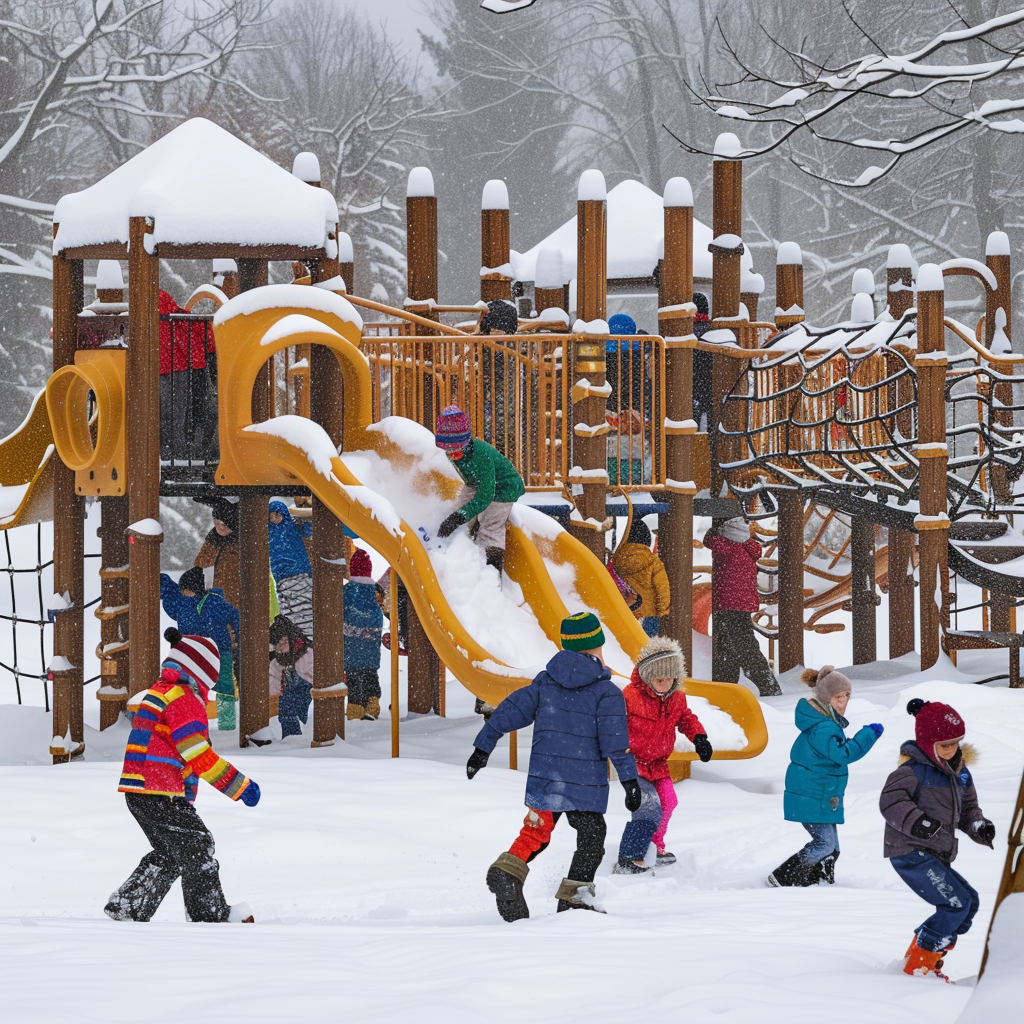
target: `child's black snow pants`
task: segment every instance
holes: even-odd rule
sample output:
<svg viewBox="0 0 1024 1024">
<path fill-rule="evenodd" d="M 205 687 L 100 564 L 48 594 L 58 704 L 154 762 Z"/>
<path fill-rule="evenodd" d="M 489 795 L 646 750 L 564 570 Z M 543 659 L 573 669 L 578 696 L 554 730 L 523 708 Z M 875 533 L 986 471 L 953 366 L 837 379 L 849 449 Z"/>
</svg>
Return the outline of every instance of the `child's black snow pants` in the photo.
<svg viewBox="0 0 1024 1024">
<path fill-rule="evenodd" d="M 722 610 L 714 612 L 712 620 L 712 674 L 715 681 L 738 683 L 741 669 L 757 687 L 761 696 L 773 696 L 782 693 L 778 682 L 761 649 L 756 638 L 750 613 L 743 611 Z"/>
<path fill-rule="evenodd" d="M 111 897 L 104 912 L 116 920 L 149 921 L 176 880 L 180 875 L 187 917 L 192 922 L 226 922 L 231 912 L 221 887 L 213 837 L 192 805 L 185 798 L 128 793 L 126 797 L 127 806 L 153 847 L 142 859 L 133 873 Z"/>
</svg>

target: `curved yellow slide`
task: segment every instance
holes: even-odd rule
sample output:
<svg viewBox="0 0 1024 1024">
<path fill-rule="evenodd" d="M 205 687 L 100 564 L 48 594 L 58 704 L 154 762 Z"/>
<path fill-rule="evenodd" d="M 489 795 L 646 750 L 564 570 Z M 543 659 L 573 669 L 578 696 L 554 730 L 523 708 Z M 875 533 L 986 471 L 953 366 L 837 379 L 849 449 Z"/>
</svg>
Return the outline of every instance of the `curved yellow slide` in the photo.
<svg viewBox="0 0 1024 1024">
<path fill-rule="evenodd" d="M 0 441 L 0 530 L 5 530 L 27 523 L 52 520 L 53 480 L 53 436 L 45 399 L 45 388 L 36 395 L 26 419 L 15 431 Z"/>
</svg>

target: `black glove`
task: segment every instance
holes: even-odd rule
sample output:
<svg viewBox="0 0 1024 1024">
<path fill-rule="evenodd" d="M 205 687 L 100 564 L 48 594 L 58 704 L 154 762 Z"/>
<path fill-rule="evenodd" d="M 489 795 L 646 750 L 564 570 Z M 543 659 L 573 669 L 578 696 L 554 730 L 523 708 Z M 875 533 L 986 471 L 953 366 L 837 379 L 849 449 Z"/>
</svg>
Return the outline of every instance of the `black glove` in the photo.
<svg viewBox="0 0 1024 1024">
<path fill-rule="evenodd" d="M 468 779 L 473 779 L 477 772 L 487 765 L 489 758 L 489 753 L 475 747 L 473 752 L 469 757 L 466 768 Z"/>
<path fill-rule="evenodd" d="M 975 823 L 972 829 L 973 836 L 977 841 L 994 849 L 994 840 L 996 833 L 995 825 L 990 821 L 986 819 Z"/>
<path fill-rule="evenodd" d="M 713 748 L 706 734 L 702 733 L 694 736 L 693 743 L 697 753 L 701 761 L 706 763 L 711 759 L 713 752 Z"/>
<path fill-rule="evenodd" d="M 625 792 L 625 805 L 628 811 L 633 812 L 637 811 L 640 807 L 642 802 L 642 792 L 639 783 L 636 779 L 621 782 Z"/>
<path fill-rule="evenodd" d="M 911 828 L 911 835 L 917 838 L 924 839 L 931 839 L 941 830 L 941 823 L 933 820 L 924 815 L 917 820 Z"/>
<path fill-rule="evenodd" d="M 449 537 L 452 533 L 466 522 L 465 516 L 459 511 L 455 511 L 448 516 L 440 525 L 437 532 L 439 537 L 444 538 Z"/>
</svg>

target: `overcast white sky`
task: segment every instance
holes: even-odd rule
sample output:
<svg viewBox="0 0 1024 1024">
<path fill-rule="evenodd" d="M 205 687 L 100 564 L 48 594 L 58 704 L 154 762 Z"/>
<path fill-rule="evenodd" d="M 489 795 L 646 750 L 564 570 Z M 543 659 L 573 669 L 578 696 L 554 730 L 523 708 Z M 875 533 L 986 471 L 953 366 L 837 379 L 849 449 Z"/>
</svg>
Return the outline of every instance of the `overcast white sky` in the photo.
<svg viewBox="0 0 1024 1024">
<path fill-rule="evenodd" d="M 431 34 L 434 27 L 424 12 L 421 0 L 339 0 L 339 3 L 361 10 L 374 22 L 386 22 L 390 34 L 404 43 L 415 52 L 419 53 L 419 44 L 418 29 Z M 475 3 L 475 0 L 460 0 L 465 3 Z"/>
</svg>

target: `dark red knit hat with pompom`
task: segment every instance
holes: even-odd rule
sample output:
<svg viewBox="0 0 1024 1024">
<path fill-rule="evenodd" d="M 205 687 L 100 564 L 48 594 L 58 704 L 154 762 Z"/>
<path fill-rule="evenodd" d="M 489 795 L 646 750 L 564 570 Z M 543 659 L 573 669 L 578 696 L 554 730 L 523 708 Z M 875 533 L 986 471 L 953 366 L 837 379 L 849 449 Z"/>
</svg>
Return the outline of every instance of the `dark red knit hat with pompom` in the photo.
<svg viewBox="0 0 1024 1024">
<path fill-rule="evenodd" d="M 372 578 L 372 564 L 370 556 L 366 551 L 360 548 L 356 548 L 353 552 L 350 561 L 350 578 Z"/>
<path fill-rule="evenodd" d="M 907 704 L 907 712 L 915 718 L 915 737 L 918 745 L 931 759 L 936 759 L 935 744 L 963 740 L 967 728 L 960 715 L 949 705 L 939 702 L 926 702 L 916 697 Z"/>
</svg>

